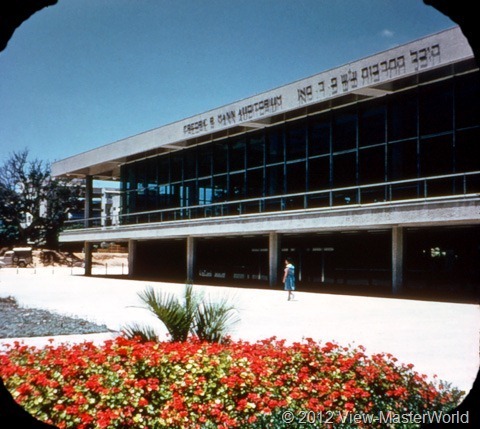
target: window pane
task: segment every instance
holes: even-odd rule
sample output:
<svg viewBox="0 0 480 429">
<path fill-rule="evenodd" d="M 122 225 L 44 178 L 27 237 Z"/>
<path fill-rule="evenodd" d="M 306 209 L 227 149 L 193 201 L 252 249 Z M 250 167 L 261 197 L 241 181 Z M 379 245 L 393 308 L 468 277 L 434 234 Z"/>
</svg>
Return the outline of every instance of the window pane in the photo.
<svg viewBox="0 0 480 429">
<path fill-rule="evenodd" d="M 184 152 L 184 173 L 183 171 L 184 176 L 184 180 L 193 179 L 197 177 L 196 158 L 196 148 L 189 148 L 191 149 L 186 149 Z"/>
<path fill-rule="evenodd" d="M 363 109 L 361 113 L 360 136 L 359 146 L 367 146 L 386 142 L 385 141 L 385 110 L 384 106 L 374 106 Z"/>
<path fill-rule="evenodd" d="M 138 189 L 147 187 L 146 186 L 146 170 L 145 163 L 141 161 L 134 163 L 135 167 L 133 168 L 135 169 L 136 183 L 136 188 Z"/>
<path fill-rule="evenodd" d="M 228 171 L 228 145 L 226 141 L 222 141 L 214 144 L 213 153 L 213 164 L 214 174 L 224 173 Z"/>
<path fill-rule="evenodd" d="M 455 144 L 455 148 L 456 160 L 455 169 L 458 173 L 470 171 L 476 171 L 480 170 L 480 129 L 475 129 L 458 132 Z"/>
<path fill-rule="evenodd" d="M 263 168 L 259 168 L 251 170 L 247 170 L 247 198 L 253 198 L 262 197 L 264 194 L 264 183 Z"/>
<path fill-rule="evenodd" d="M 322 116 L 322 117 L 313 119 L 311 123 L 309 141 L 309 156 L 321 155 L 330 153 L 330 119 Z"/>
<path fill-rule="evenodd" d="M 158 194 L 159 208 L 161 209 L 168 208 L 172 206 L 171 199 L 171 194 L 172 190 L 170 185 L 166 184 L 162 184 L 158 186 Z"/>
<path fill-rule="evenodd" d="M 206 179 L 204 180 L 199 180 L 198 183 L 198 188 L 197 192 L 198 196 L 198 204 L 201 205 L 211 204 L 213 201 L 213 193 L 212 184 L 210 179 Z"/>
<path fill-rule="evenodd" d="M 198 177 L 211 176 L 212 172 L 213 147 L 211 144 L 207 144 L 199 147 L 197 152 L 198 154 Z"/>
<path fill-rule="evenodd" d="M 223 175 L 221 176 L 215 176 L 213 179 L 214 188 L 214 193 L 213 197 L 215 202 L 221 202 L 226 201 L 229 199 L 228 198 L 227 176 Z"/>
<path fill-rule="evenodd" d="M 326 157 L 311 159 L 309 161 L 308 177 L 309 183 L 309 191 L 313 191 L 317 190 L 328 189 L 330 186 L 330 157 L 326 156 Z"/>
<path fill-rule="evenodd" d="M 150 158 L 146 160 L 146 181 L 148 189 L 155 188 L 158 182 L 157 171 L 157 160 L 154 158 Z"/>
<path fill-rule="evenodd" d="M 456 89 L 455 87 L 456 101 L 455 111 L 456 117 L 456 129 L 471 126 L 478 126 L 480 119 L 480 93 L 479 76 L 477 72 L 469 75 L 456 78 Z"/>
<path fill-rule="evenodd" d="M 363 149 L 359 151 L 359 184 L 379 183 L 385 180 L 385 146 L 372 147 L 374 148 Z"/>
<path fill-rule="evenodd" d="M 348 112 L 344 113 L 339 113 L 334 120 L 333 137 L 333 151 L 335 152 L 347 150 L 356 148 L 357 117 L 355 112 Z"/>
<path fill-rule="evenodd" d="M 411 140 L 388 145 L 388 159 L 387 163 L 388 167 L 388 180 L 392 181 L 408 179 L 417 177 L 417 144 L 415 140 Z"/>
<path fill-rule="evenodd" d="M 160 183 L 163 183 L 168 182 L 169 178 L 170 170 L 169 166 L 170 162 L 170 158 L 167 156 L 162 156 L 158 158 L 158 179 Z"/>
<path fill-rule="evenodd" d="M 129 190 L 134 188 L 135 178 L 135 172 L 132 164 L 126 164 L 121 167 L 122 177 L 123 186 L 123 190 Z"/>
<path fill-rule="evenodd" d="M 197 181 L 193 180 L 191 181 L 185 182 L 183 186 L 180 187 L 180 192 L 181 206 L 188 206 L 195 205 L 198 203 L 196 197 L 196 182 Z"/>
<path fill-rule="evenodd" d="M 245 177 L 244 173 L 239 173 L 235 174 L 229 174 L 230 190 L 230 199 L 241 199 L 245 198 Z"/>
<path fill-rule="evenodd" d="M 241 170 L 245 168 L 245 138 L 234 139 L 230 144 L 230 154 L 229 158 L 230 164 L 230 171 Z"/>
<path fill-rule="evenodd" d="M 417 135 L 417 98 L 413 90 L 405 94 L 393 97 L 390 101 L 389 108 L 388 135 L 389 141 L 394 141 L 414 137 Z"/>
<path fill-rule="evenodd" d="M 447 136 L 443 136 L 432 138 L 422 140 L 420 144 L 420 176 L 430 176 L 450 174 L 453 173 L 453 155 L 452 136 L 448 134 Z"/>
<path fill-rule="evenodd" d="M 283 162 L 284 158 L 284 147 L 283 134 L 282 127 L 276 127 L 268 131 L 268 142 L 266 158 L 268 164 L 272 163 Z"/>
<path fill-rule="evenodd" d="M 306 166 L 305 162 L 297 162 L 295 163 L 287 164 L 286 168 L 287 172 L 286 182 L 287 184 L 287 193 L 298 193 L 306 191 Z"/>
<path fill-rule="evenodd" d="M 182 153 L 176 153 L 172 155 L 171 160 L 171 181 L 178 181 L 182 180 L 183 160 L 183 158 Z"/>
<path fill-rule="evenodd" d="M 294 124 L 289 124 L 287 130 L 286 134 L 287 142 L 286 140 L 287 148 L 287 161 L 305 158 L 306 154 L 306 121 L 301 121 Z"/>
<path fill-rule="evenodd" d="M 453 126 L 453 98 L 452 83 L 450 81 L 439 83 L 423 88 L 420 93 L 420 131 L 421 135 L 427 135 L 452 130 Z"/>
<path fill-rule="evenodd" d="M 350 153 L 335 155 L 333 158 L 333 187 L 339 187 L 356 186 L 356 155 L 355 151 Z"/>
<path fill-rule="evenodd" d="M 271 166 L 266 169 L 267 187 L 267 195 L 278 195 L 284 193 L 284 174 L 283 165 L 277 165 L 275 166 Z"/>
<path fill-rule="evenodd" d="M 263 166 L 264 162 L 265 139 L 263 132 L 262 133 L 258 133 L 250 136 L 248 143 L 248 156 L 247 158 L 248 168 L 260 166 Z"/>
</svg>

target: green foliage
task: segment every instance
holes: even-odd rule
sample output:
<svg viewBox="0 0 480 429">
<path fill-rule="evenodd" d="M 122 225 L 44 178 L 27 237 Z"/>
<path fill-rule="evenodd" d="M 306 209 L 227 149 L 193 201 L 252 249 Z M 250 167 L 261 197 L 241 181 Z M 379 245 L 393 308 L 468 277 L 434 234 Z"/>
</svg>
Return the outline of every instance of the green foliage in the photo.
<svg viewBox="0 0 480 429">
<path fill-rule="evenodd" d="M 141 325 L 136 323 L 132 323 L 123 327 L 123 334 L 128 338 L 132 339 L 136 338 L 143 342 L 158 341 L 158 337 L 154 329 L 148 326 Z"/>
<path fill-rule="evenodd" d="M 185 290 L 183 303 L 178 300 L 176 296 L 158 291 L 150 287 L 138 294 L 140 298 L 146 306 L 148 310 L 164 324 L 170 335 L 172 341 L 186 341 L 193 323 L 195 311 L 198 304 L 196 301 L 196 296 L 191 285 L 187 285 Z"/>
<path fill-rule="evenodd" d="M 58 243 L 57 234 L 67 217 L 69 211 L 78 207 L 81 188 L 79 184 L 70 180 L 59 179 L 53 180 L 50 174 L 50 165 L 37 159 L 28 160 L 28 150 L 25 150 L 13 153 L 9 159 L 0 167 L 0 240 L 7 245 L 18 245 L 33 244 L 56 248 Z"/>
<path fill-rule="evenodd" d="M 222 342 L 226 340 L 229 329 L 239 321 L 235 307 L 225 299 L 221 299 L 218 303 L 210 300 L 205 300 L 203 294 L 194 291 L 192 284 L 187 284 L 181 301 L 173 294 L 157 291 L 150 286 L 138 294 L 148 310 L 164 324 L 173 342 L 182 342 L 187 340 L 190 334 L 203 341 L 214 342 Z"/>
<path fill-rule="evenodd" d="M 226 334 L 233 325 L 239 322 L 239 317 L 233 304 L 230 304 L 227 299 L 223 298 L 220 302 L 204 301 L 199 307 L 195 319 L 195 325 L 193 328 L 193 334 L 203 341 L 223 343 L 226 339 Z"/>
</svg>

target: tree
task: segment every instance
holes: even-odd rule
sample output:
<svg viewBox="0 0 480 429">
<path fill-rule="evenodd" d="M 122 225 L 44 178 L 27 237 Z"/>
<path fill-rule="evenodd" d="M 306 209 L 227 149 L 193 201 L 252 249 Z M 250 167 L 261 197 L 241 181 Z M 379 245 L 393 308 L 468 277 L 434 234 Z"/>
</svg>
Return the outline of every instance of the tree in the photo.
<svg viewBox="0 0 480 429">
<path fill-rule="evenodd" d="M 50 165 L 38 159 L 28 160 L 29 153 L 27 149 L 12 154 L 0 168 L 0 245 L 32 245 L 58 248 L 58 233 L 68 216 L 69 211 L 78 209 L 82 189 L 79 183 L 72 180 L 60 179 L 53 179 L 50 174 Z"/>
</svg>

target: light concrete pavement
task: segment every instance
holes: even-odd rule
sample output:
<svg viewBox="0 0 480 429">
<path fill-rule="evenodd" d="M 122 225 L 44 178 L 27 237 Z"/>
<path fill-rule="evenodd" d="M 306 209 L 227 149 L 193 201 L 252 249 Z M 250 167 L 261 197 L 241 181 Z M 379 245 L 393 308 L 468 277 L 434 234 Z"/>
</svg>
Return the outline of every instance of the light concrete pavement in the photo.
<svg viewBox="0 0 480 429">
<path fill-rule="evenodd" d="M 449 382 L 462 390 L 469 391 L 479 368 L 480 324 L 480 309 L 478 305 L 348 296 L 301 292 L 296 292 L 294 301 L 287 301 L 286 292 L 280 290 L 260 289 L 247 289 L 211 286 L 195 286 L 199 290 L 203 290 L 207 297 L 231 297 L 239 311 L 241 320 L 232 333 L 232 337 L 253 341 L 274 336 L 291 341 L 300 341 L 307 336 L 322 342 L 335 341 L 343 345 L 364 345 L 369 354 L 380 352 L 391 353 L 403 363 L 413 363 L 417 371 Z M 165 328 L 146 310 L 142 308 L 137 293 L 148 286 L 181 294 L 185 285 L 166 283 L 113 279 L 75 275 L 71 269 L 52 269 L 25 270 L 0 269 L 0 297 L 13 296 L 22 306 L 40 308 L 66 315 L 81 317 L 94 322 L 103 323 L 116 332 L 131 322 L 144 323 L 154 326 L 162 336 L 166 334 Z M 61 337 L 55 341 L 81 341 L 85 339 L 101 342 L 113 334 Z M 42 345 L 46 339 L 25 339 L 27 344 Z M 12 339 L 0 341 L 12 343 Z"/>
</svg>

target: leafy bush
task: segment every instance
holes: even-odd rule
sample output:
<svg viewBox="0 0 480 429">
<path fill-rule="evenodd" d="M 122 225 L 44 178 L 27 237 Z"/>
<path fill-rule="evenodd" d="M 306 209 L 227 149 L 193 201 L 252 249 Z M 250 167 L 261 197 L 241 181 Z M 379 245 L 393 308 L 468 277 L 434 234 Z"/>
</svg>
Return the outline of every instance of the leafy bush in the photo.
<svg viewBox="0 0 480 429">
<path fill-rule="evenodd" d="M 296 424 L 285 425 L 282 416 L 285 409 L 299 415 L 301 410 L 316 413 L 334 413 L 339 416 L 348 413 L 410 412 L 421 413 L 430 410 L 446 410 L 455 406 L 463 393 L 439 382 L 431 382 L 413 370 L 413 366 L 400 364 L 389 354 L 366 355 L 363 347 L 343 347 L 333 343 L 319 344 L 311 340 L 289 345 L 273 338 L 253 343 L 239 341 L 223 344 L 192 341 L 182 343 L 164 342 L 143 342 L 120 337 L 101 346 L 86 343 L 69 346 L 50 346 L 40 349 L 16 344 L 0 355 L 0 375 L 16 400 L 37 418 L 57 425 L 61 428 L 95 429 L 146 428 L 267 428 L 300 427 Z M 368 428 L 385 427 L 381 424 L 368 424 Z M 344 425 L 338 427 L 359 427 Z"/>
<path fill-rule="evenodd" d="M 226 340 L 229 329 L 239 320 L 235 313 L 235 307 L 224 298 L 217 302 L 205 300 L 203 294 L 195 292 L 191 284 L 187 284 L 181 302 L 175 295 L 155 290 L 151 286 L 138 294 L 148 310 L 164 324 L 173 342 L 185 342 L 190 334 L 203 341 L 214 342 L 221 342 Z M 128 338 L 139 336 L 145 340 L 154 340 L 153 329 L 147 333 L 144 328 L 133 325 L 125 327 L 124 331 Z"/>
</svg>

